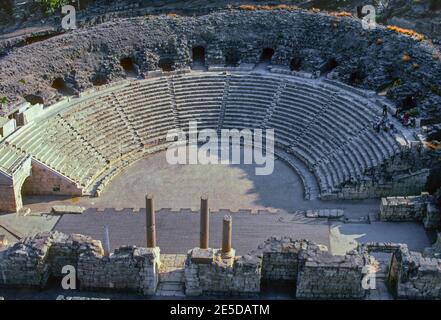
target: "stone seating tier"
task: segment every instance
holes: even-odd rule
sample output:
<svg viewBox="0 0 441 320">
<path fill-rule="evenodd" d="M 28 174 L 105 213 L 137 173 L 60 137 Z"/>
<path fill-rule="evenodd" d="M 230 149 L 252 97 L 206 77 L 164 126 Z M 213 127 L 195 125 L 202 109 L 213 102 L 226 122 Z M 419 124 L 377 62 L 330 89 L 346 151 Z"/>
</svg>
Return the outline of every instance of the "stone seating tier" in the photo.
<svg viewBox="0 0 441 320">
<path fill-rule="evenodd" d="M 124 167 L 142 156 L 146 148 L 150 149 L 164 142 L 168 130 L 180 127 L 186 131 L 189 120 L 198 120 L 199 129 L 275 128 L 276 144 L 294 153 L 315 176 L 322 193 L 332 193 L 347 181 L 360 179 L 368 169 L 379 165 L 400 151 L 393 134 L 388 132 L 374 132 L 372 125 L 381 113 L 381 109 L 357 94 L 357 90 L 347 90 L 346 86 L 339 86 L 332 83 L 315 84 L 308 80 L 291 77 L 280 78 L 267 74 L 246 74 L 195 73 L 187 75 L 161 77 L 138 81 L 76 104 L 59 112 L 56 116 L 24 127 L 8 142 L 52 168 L 82 185 L 99 191 Z M 0 165 L 10 166 L 15 157 L 0 144 Z"/>
</svg>

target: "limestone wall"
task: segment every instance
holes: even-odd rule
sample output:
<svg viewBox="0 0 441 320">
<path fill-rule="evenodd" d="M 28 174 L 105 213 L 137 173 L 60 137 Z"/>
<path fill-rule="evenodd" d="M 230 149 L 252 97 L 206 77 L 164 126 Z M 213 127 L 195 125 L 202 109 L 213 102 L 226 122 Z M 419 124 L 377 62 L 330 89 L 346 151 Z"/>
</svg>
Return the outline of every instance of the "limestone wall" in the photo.
<svg viewBox="0 0 441 320">
<path fill-rule="evenodd" d="M 32 160 L 32 172 L 30 177 L 26 181 L 23 187 L 23 193 L 27 195 L 58 195 L 83 196 L 83 189 L 73 181 L 65 177 L 36 160 Z"/>
<path fill-rule="evenodd" d="M 261 261 L 255 256 L 231 257 L 233 258 L 223 260 L 217 250 L 210 261 L 198 262 L 194 260 L 193 250 L 190 250 L 186 261 L 185 272 L 185 293 L 189 296 L 195 296 L 215 294 L 218 295 L 257 295 L 260 291 L 261 269 Z"/>
<path fill-rule="evenodd" d="M 397 297 L 403 299 L 441 299 L 441 259 L 439 259 L 424 257 L 420 253 L 408 251 L 407 246 L 403 246 L 401 250 L 397 250 L 393 255 L 392 260 L 389 277 L 390 284 L 395 291 Z"/>
<path fill-rule="evenodd" d="M 424 256 L 419 253 L 409 251 L 406 245 L 389 243 L 367 243 L 343 256 L 333 256 L 322 246 L 303 240 L 295 240 L 285 237 L 269 239 L 255 251 L 245 256 L 223 255 L 219 250 L 195 248 L 189 251 L 184 269 L 185 281 L 185 292 L 187 296 L 228 295 L 238 295 L 255 296 L 261 294 L 261 283 L 265 280 L 270 282 L 283 281 L 290 286 L 298 299 L 362 299 L 365 294 L 362 284 L 365 267 L 370 267 L 374 259 L 368 254 L 372 251 L 393 252 L 387 281 L 398 298 L 407 299 L 441 299 L 441 259 Z M 35 288 L 45 288 L 50 277 L 62 278 L 62 266 L 69 265 L 75 267 L 80 290 L 119 290 L 151 295 L 155 294 L 159 279 L 160 259 L 159 248 L 150 249 L 131 246 L 124 246 L 105 256 L 100 242 L 83 235 L 67 235 L 56 231 L 41 233 L 0 250 L 0 287 Z"/>
<path fill-rule="evenodd" d="M 309 299 L 314 298 L 362 298 L 365 293 L 361 285 L 363 268 L 368 262 L 364 254 L 355 251 L 343 256 L 333 256 L 328 252 L 326 247 L 304 240 L 294 240 L 288 237 L 274 237 L 269 239 L 254 252 L 247 256 L 234 260 L 229 266 L 228 261 L 217 260 L 215 254 L 213 259 L 195 260 L 194 249 L 189 252 L 185 268 L 186 294 L 194 296 L 213 294 L 242 294 L 259 293 L 261 284 L 272 284 L 278 282 L 291 287 L 297 298 Z"/>
<path fill-rule="evenodd" d="M 0 211 L 5 212 L 16 212 L 22 208 L 22 198 L 21 189 L 23 184 L 26 179 L 30 174 L 31 168 L 31 159 L 32 158 L 28 157 L 18 164 L 14 172 L 11 173 L 7 173 L 0 171 Z"/>
<path fill-rule="evenodd" d="M 293 240 L 287 237 L 280 238 L 274 237 L 267 240 L 260 248 L 262 251 L 262 281 L 292 281 L 296 282 L 299 269 L 299 265 L 305 257 L 305 252 L 312 252 L 327 251 L 327 247 L 323 246 L 317 245 L 305 240 Z"/>
<path fill-rule="evenodd" d="M 117 249 L 108 257 L 104 257 L 100 254 L 95 252 L 85 252 L 79 256 L 78 267 L 78 277 L 80 281 L 82 289 L 111 289 L 131 291 L 141 293 L 146 295 L 150 295 L 155 293 L 158 281 L 159 264 L 159 248 L 152 249 L 146 248 L 137 248 L 133 246 L 128 246 Z"/>
<path fill-rule="evenodd" d="M 67 235 L 56 231 L 42 233 L 30 238 L 25 239 L 0 252 L 0 287 L 45 287 L 49 277 L 62 277 L 61 271 L 63 266 L 68 265 L 75 267 L 77 278 L 80 284 L 80 289 L 123 289 L 144 294 L 151 294 L 155 292 L 158 280 L 159 258 L 159 248 L 152 249 L 131 247 L 123 247 L 116 250 L 109 257 L 103 256 L 104 253 L 101 242 L 82 235 Z"/>
<path fill-rule="evenodd" d="M 383 221 L 391 221 L 395 222 L 406 221 L 422 221 L 426 229 L 434 229 L 440 226 L 441 218 L 441 213 L 435 204 L 432 196 L 427 193 L 422 193 L 421 196 L 395 197 L 391 197 L 383 198 L 380 207 L 380 219 Z"/>
<path fill-rule="evenodd" d="M 353 252 L 344 256 L 333 256 L 329 253 L 325 253 L 309 257 L 300 268 L 298 276 L 296 292 L 296 297 L 302 299 L 336 299 L 349 298 L 351 299 L 364 297 L 366 291 L 362 288 L 363 268 L 365 264 L 363 257 L 356 252 Z"/>
<path fill-rule="evenodd" d="M 16 127 L 16 121 L 15 119 L 11 119 L 2 121 L 2 118 L 0 118 L 0 138 L 9 136 L 9 135 L 15 131 Z"/>
</svg>

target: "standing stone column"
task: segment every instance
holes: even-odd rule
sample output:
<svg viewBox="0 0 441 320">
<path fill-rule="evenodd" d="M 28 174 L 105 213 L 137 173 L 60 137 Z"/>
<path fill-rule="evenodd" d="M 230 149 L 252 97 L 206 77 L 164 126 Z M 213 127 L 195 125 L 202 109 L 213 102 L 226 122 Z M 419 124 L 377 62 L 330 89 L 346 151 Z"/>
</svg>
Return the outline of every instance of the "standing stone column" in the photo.
<svg viewBox="0 0 441 320">
<path fill-rule="evenodd" d="M 155 214 L 153 206 L 153 198 L 151 195 L 147 195 L 146 198 L 146 220 L 147 242 L 147 248 L 155 248 L 156 246 L 156 239 L 155 218 Z"/>
<path fill-rule="evenodd" d="M 202 196 L 201 198 L 200 215 L 200 248 L 203 249 L 208 249 L 209 247 L 209 214 L 208 201 L 208 197 L 206 196 Z"/>
<path fill-rule="evenodd" d="M 108 257 L 110 254 L 110 244 L 109 229 L 107 225 L 105 225 L 104 228 L 104 256 Z"/>
<path fill-rule="evenodd" d="M 222 252 L 223 254 L 227 254 L 231 252 L 232 246 L 232 218 L 230 215 L 226 215 L 223 219 L 222 238 Z"/>
</svg>

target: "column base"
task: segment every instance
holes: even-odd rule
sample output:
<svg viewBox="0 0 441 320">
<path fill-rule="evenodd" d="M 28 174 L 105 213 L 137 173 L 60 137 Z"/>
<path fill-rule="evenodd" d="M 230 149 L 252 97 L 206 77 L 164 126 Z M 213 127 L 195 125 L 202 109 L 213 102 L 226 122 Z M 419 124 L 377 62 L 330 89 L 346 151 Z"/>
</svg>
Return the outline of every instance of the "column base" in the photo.
<svg viewBox="0 0 441 320">
<path fill-rule="evenodd" d="M 205 249 L 197 248 L 193 248 L 191 252 L 191 260 L 193 263 L 200 264 L 211 264 L 214 260 L 214 250 L 211 248 Z"/>
</svg>

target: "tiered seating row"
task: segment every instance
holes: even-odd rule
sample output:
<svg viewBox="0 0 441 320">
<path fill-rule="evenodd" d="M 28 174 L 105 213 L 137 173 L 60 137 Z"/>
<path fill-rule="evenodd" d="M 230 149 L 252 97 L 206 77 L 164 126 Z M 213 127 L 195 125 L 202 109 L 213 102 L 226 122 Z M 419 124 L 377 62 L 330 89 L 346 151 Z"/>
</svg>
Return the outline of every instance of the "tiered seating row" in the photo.
<svg viewBox="0 0 441 320">
<path fill-rule="evenodd" d="M 354 96 L 354 91 L 347 95 L 339 94 L 340 89 L 287 78 L 282 82 L 280 78 L 261 74 L 232 74 L 226 91 L 226 74 L 209 73 L 205 74 L 198 73 L 189 75 L 164 77 L 139 81 L 110 93 L 77 104 L 53 117 L 33 125 L 28 125 L 10 142 L 52 168 L 84 186 L 90 186 L 98 176 L 105 181 L 120 167 L 138 159 L 147 148 L 163 143 L 168 131 L 180 125 L 185 130 L 190 120 L 197 120 L 199 129 L 218 128 L 221 107 L 224 106 L 223 127 L 232 129 L 253 128 L 274 128 L 277 142 L 283 145 L 303 161 L 316 176 L 322 193 L 332 192 L 346 182 L 362 177 L 366 170 L 380 164 L 398 152 L 398 147 L 391 133 L 373 131 L 372 124 L 378 113 L 363 98 Z M 14 158 L 9 152 L 0 148 L 0 164 L 10 166 Z"/>
<path fill-rule="evenodd" d="M 85 145 L 78 135 L 61 123 L 57 117 L 52 117 L 41 123 L 25 126 L 22 130 L 21 134 L 10 142 L 23 151 L 31 155 L 38 160 L 83 186 L 87 186 L 93 178 L 106 164 L 105 160 L 101 157 L 89 146 Z"/>
<path fill-rule="evenodd" d="M 14 169 L 15 165 L 21 162 L 25 157 L 25 155 L 19 152 L 13 148 L 9 146 L 5 145 L 0 145 L 0 169 L 9 174 L 12 174 Z"/>
<path fill-rule="evenodd" d="M 172 99 L 169 86 L 166 78 L 161 78 L 154 81 L 150 80 L 134 86 L 125 92 L 119 92 L 115 94 L 122 109 L 125 113 L 138 135 L 146 146 L 160 140 L 165 139 L 168 131 L 172 129 L 176 128 L 172 106 Z"/>
<path fill-rule="evenodd" d="M 139 147 L 128 128 L 124 125 L 121 117 L 117 110 L 114 98 L 109 94 L 88 103 L 83 104 L 72 110 L 61 113 L 62 118 L 70 124 L 74 130 L 96 149 L 100 154 L 110 161 L 114 160 L 122 155 L 132 152 Z"/>
<path fill-rule="evenodd" d="M 198 129 L 208 129 L 206 128 L 216 129 L 219 121 L 220 111 L 222 104 L 225 85 L 225 76 L 218 75 L 210 76 L 203 75 L 198 77 L 192 76 L 184 76 L 173 78 L 173 85 L 177 108 L 180 126 L 184 129 L 188 127 L 188 121 L 197 121 L 198 125 Z"/>
<path fill-rule="evenodd" d="M 274 100 L 274 97 L 280 83 L 280 79 L 255 75 L 239 76 L 241 75 L 232 75 L 230 81 L 223 124 L 224 128 L 234 128 L 238 129 L 245 128 L 260 128 L 268 110 Z"/>
</svg>

